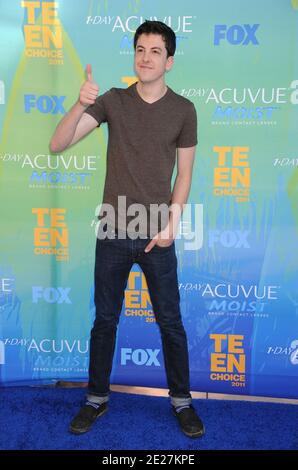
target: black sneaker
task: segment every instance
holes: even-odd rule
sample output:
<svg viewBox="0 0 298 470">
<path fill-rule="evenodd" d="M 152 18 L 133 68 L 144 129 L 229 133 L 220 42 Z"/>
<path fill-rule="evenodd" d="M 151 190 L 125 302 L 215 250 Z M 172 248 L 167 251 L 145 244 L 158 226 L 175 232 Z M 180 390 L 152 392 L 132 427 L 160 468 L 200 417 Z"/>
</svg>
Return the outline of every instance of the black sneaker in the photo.
<svg viewBox="0 0 298 470">
<path fill-rule="evenodd" d="M 96 408 L 90 405 L 84 405 L 77 414 L 71 422 L 69 429 L 71 433 L 77 434 L 81 434 L 87 432 L 91 427 L 97 418 L 103 415 L 108 409 L 108 403 L 106 402 Z"/>
<path fill-rule="evenodd" d="M 203 436 L 205 432 L 204 426 L 202 422 L 192 405 L 188 407 L 183 409 L 178 413 L 173 406 L 173 413 L 177 418 L 181 429 L 183 433 L 189 437 L 196 438 Z"/>
</svg>

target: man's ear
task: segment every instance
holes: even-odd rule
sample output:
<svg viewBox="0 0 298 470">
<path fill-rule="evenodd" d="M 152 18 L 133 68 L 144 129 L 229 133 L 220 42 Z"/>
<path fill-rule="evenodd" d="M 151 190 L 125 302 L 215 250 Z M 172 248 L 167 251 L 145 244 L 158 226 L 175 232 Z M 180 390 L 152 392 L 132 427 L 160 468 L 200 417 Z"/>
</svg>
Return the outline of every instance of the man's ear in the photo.
<svg viewBox="0 0 298 470">
<path fill-rule="evenodd" d="M 167 72 L 170 71 L 174 63 L 174 57 L 172 56 L 170 56 L 167 58 L 166 69 Z"/>
</svg>

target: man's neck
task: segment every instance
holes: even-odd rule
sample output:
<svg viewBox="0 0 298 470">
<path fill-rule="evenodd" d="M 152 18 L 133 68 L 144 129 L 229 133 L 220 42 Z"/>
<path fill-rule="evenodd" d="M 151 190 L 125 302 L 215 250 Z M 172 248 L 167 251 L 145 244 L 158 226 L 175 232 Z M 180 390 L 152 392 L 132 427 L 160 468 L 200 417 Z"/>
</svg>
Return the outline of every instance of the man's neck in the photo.
<svg viewBox="0 0 298 470">
<path fill-rule="evenodd" d="M 165 95 L 167 91 L 167 87 L 164 81 L 164 80 L 153 83 L 144 83 L 139 81 L 136 85 L 138 94 L 140 95 L 143 100 L 149 103 L 154 103 L 154 102 L 159 100 L 160 99 Z"/>
</svg>

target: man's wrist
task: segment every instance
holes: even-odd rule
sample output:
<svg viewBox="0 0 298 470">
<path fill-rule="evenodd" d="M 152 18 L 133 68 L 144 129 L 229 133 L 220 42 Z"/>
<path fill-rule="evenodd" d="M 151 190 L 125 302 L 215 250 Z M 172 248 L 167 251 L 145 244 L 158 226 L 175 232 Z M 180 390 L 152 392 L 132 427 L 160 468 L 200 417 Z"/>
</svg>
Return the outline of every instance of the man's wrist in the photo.
<svg viewBox="0 0 298 470">
<path fill-rule="evenodd" d="M 162 232 L 162 238 L 165 239 L 174 240 L 176 235 L 171 224 L 168 224 Z"/>
<path fill-rule="evenodd" d="M 89 104 L 84 105 L 81 101 L 79 97 L 76 103 L 76 104 L 81 111 L 83 112 L 88 108 Z"/>
</svg>

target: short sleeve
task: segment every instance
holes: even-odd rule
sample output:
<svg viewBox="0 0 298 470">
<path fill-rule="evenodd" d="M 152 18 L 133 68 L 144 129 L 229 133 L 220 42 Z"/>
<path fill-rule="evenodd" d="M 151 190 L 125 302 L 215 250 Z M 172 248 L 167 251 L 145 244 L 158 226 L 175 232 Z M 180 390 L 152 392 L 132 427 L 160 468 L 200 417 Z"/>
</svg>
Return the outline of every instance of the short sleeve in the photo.
<svg viewBox="0 0 298 470">
<path fill-rule="evenodd" d="M 102 123 L 107 121 L 107 118 L 105 106 L 105 101 L 109 92 L 104 93 L 104 94 L 97 97 L 95 103 L 89 106 L 88 106 L 84 112 L 90 115 L 98 122 L 98 127 Z"/>
<path fill-rule="evenodd" d="M 197 143 L 197 115 L 195 107 L 191 102 L 187 110 L 184 121 L 183 126 L 177 140 L 176 145 L 177 148 L 185 148 L 195 146 Z"/>
</svg>

